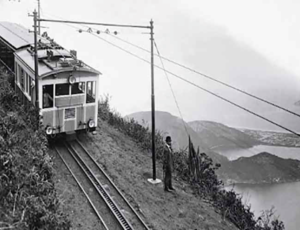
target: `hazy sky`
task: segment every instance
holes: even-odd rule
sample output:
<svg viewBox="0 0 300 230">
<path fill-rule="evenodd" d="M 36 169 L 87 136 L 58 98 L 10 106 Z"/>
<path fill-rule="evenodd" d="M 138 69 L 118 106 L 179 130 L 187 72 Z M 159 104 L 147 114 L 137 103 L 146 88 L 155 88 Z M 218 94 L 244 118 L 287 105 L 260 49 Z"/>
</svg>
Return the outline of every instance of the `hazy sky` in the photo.
<svg viewBox="0 0 300 230">
<path fill-rule="evenodd" d="M 300 43 L 300 16 L 298 12 L 300 2 L 289 0 L 226 0 L 199 0 L 189 1 L 167 0 L 112 0 L 108 1 L 98 0 L 73 1 L 41 0 L 42 17 L 49 18 L 91 21 L 97 22 L 148 25 L 151 18 L 154 22 L 155 40 L 162 55 L 197 70 L 300 113 L 300 109 L 292 105 L 300 98 L 300 67 L 299 63 Z M 79 34 L 73 27 L 52 23 L 43 23 L 49 35 L 66 48 L 78 50 L 78 57 L 103 73 L 100 82 L 100 94 L 109 94 L 114 108 L 123 115 L 143 110 L 150 110 L 150 65 L 145 63 L 86 33 Z M 231 125 L 267 128 L 276 128 L 260 120 L 196 88 L 169 76 L 185 121 L 204 119 L 218 121 Z M 167 69 L 216 93 L 291 128 L 300 122 L 291 116 L 286 116 L 274 109 L 227 89 L 190 72 L 164 62 Z M 28 28 L 32 27 L 32 18 L 26 16 L 38 5 L 36 0 L 22 0 L 18 1 L 0 0 L 0 21 L 9 21 L 21 24 Z M 156 109 L 170 112 L 179 117 L 166 77 L 161 70 L 155 69 L 155 81 Z M 109 28 L 119 32 L 118 37 L 150 50 L 149 34 L 147 30 Z M 150 61 L 149 54 L 125 44 L 103 33 L 100 36 L 137 54 Z M 160 65 L 160 60 L 155 57 L 155 63 Z M 106 30 L 106 27 L 97 27 L 101 30 Z"/>
</svg>

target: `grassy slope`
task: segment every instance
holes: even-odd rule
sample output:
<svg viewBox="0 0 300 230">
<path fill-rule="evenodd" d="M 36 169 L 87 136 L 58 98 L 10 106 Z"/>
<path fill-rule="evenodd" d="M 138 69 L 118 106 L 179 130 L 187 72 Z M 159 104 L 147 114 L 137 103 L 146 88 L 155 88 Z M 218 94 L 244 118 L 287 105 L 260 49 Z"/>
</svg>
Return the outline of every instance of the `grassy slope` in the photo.
<svg viewBox="0 0 300 230">
<path fill-rule="evenodd" d="M 140 210 L 148 223 L 155 229 L 216 229 L 232 230 L 237 229 L 227 221 L 223 221 L 221 216 L 208 204 L 200 200 L 193 193 L 187 184 L 181 181 L 174 180 L 175 188 L 177 188 L 176 193 L 165 193 L 163 190 L 163 184 L 155 185 L 150 184 L 147 180 L 152 174 L 152 166 L 151 153 L 142 150 L 128 137 L 110 126 L 105 122 L 100 120 L 100 128 L 97 135 L 82 135 L 80 138 L 97 160 L 100 165 L 105 168 L 114 181 L 124 192 L 127 198 L 132 202 L 133 206 Z M 157 165 L 157 174 L 158 178 L 162 178 L 162 166 L 159 162 Z"/>
</svg>

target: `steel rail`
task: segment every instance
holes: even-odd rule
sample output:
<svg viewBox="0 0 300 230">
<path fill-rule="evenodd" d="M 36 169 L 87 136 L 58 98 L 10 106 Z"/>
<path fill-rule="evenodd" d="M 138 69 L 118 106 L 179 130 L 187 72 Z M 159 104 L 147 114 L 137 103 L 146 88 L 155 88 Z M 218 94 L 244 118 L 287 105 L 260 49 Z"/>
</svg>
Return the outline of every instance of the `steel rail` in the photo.
<svg viewBox="0 0 300 230">
<path fill-rule="evenodd" d="M 78 139 L 73 140 L 76 142 L 77 142 L 80 147 L 84 150 L 86 154 L 93 162 L 103 174 L 107 180 L 111 183 L 112 186 L 117 192 L 128 206 L 136 216 L 141 223 L 145 229 L 150 230 L 147 225 L 141 217 L 137 212 L 132 206 L 126 198 L 114 183 L 107 174 L 99 165 L 96 161 L 91 155 L 88 151 Z"/>
<path fill-rule="evenodd" d="M 124 216 L 119 208 L 112 198 L 105 190 L 103 186 L 99 180 L 96 177 L 91 170 L 85 163 L 76 150 L 69 144 L 65 144 L 66 148 L 68 149 L 70 153 L 73 157 L 94 186 L 113 214 L 123 229 L 129 230 L 133 229 L 133 228 L 128 221 Z"/>
<path fill-rule="evenodd" d="M 75 175 L 65 160 L 62 156 L 60 152 L 57 148 L 58 147 L 54 147 L 55 150 L 67 168 L 69 172 L 70 172 L 72 176 L 75 180 L 79 187 L 86 197 L 89 203 L 93 209 L 96 214 L 98 218 L 101 222 L 105 228 L 107 230 L 109 230 L 108 226 L 105 223 L 98 211 L 91 200 L 88 195 L 83 188 L 82 184 L 79 181 L 76 177 Z"/>
</svg>

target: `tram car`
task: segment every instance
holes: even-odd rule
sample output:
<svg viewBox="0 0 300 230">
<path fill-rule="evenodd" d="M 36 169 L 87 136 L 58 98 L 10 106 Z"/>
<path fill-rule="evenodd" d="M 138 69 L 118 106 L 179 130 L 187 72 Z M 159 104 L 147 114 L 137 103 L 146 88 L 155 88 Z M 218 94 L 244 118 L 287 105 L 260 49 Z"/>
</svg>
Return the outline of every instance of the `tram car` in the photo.
<svg viewBox="0 0 300 230">
<path fill-rule="evenodd" d="M 97 126 L 98 108 L 98 89 L 99 77 L 101 73 L 83 62 L 77 59 L 76 51 L 68 51 L 49 38 L 46 33 L 38 37 L 37 51 L 38 63 L 38 85 L 35 85 L 35 68 L 34 57 L 33 34 L 29 34 L 28 30 L 18 25 L 10 23 L 0 23 L 0 46 L 4 44 L 12 50 L 14 61 L 13 66 L 15 74 L 15 89 L 24 104 L 31 103 L 36 106 L 36 99 L 38 99 L 38 105 L 42 119 L 42 123 L 45 129 L 47 135 L 52 136 L 63 133 L 71 133 L 78 130 L 84 130 L 95 131 Z M 11 57 L 6 57 L 6 61 L 11 62 Z M 36 87 L 38 87 L 38 95 L 36 95 Z"/>
</svg>

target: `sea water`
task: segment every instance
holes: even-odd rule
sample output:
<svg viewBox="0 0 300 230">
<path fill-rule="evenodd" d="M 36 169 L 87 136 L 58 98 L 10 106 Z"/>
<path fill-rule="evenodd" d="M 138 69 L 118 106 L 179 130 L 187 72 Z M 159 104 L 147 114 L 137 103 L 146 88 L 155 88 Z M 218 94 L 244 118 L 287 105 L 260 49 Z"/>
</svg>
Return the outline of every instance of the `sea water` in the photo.
<svg viewBox="0 0 300 230">
<path fill-rule="evenodd" d="M 242 194 L 244 203 L 251 205 L 251 210 L 255 213 L 256 218 L 260 215 L 262 211 L 275 207 L 275 216 L 279 216 L 279 219 L 284 222 L 286 230 L 300 230 L 300 182 L 292 182 L 294 183 L 270 184 L 260 184 L 256 185 L 240 184 L 236 184 L 233 188 L 237 193 Z M 249 149 L 231 150 L 220 152 L 223 155 L 227 156 L 230 160 L 234 160 L 240 157 L 249 157 L 257 154 L 261 152 L 266 152 L 286 159 L 288 158 L 300 160 L 300 148 L 259 145 Z M 225 189 L 232 188 L 230 186 Z"/>
</svg>

